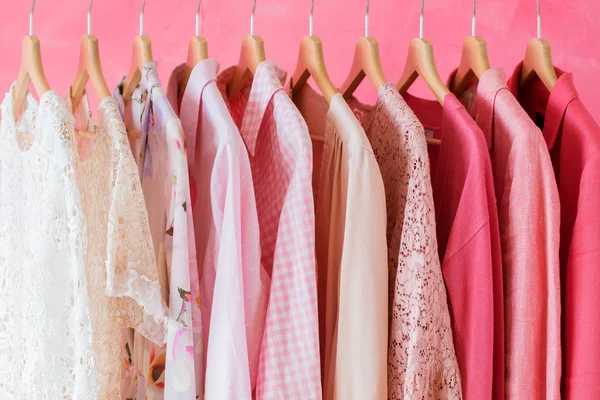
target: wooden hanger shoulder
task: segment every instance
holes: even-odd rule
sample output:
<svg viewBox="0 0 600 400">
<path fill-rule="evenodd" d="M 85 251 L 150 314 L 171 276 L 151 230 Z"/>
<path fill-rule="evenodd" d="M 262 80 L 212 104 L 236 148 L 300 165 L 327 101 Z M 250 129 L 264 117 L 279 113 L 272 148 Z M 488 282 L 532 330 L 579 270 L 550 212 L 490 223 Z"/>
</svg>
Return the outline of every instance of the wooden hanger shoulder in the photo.
<svg viewBox="0 0 600 400">
<path fill-rule="evenodd" d="M 205 37 L 199 36 L 193 36 L 188 43 L 188 52 L 186 62 L 185 73 L 178 87 L 178 105 L 181 105 L 182 98 L 188 83 L 193 68 L 200 62 L 208 58 L 208 43 Z"/>
<path fill-rule="evenodd" d="M 240 56 L 238 64 L 233 78 L 227 88 L 227 92 L 228 96 L 235 97 L 248 82 L 255 73 L 258 67 L 266 58 L 263 39 L 259 36 L 253 35 L 247 35 L 242 41 Z"/>
<path fill-rule="evenodd" d="M 387 81 L 384 74 L 380 59 L 378 43 L 376 39 L 369 37 L 361 37 L 356 43 L 353 63 L 349 74 L 339 91 L 347 98 L 352 95 L 361 82 L 367 77 L 376 90 Z"/>
<path fill-rule="evenodd" d="M 20 69 L 15 88 L 15 102 L 14 106 L 15 114 L 19 114 L 22 109 L 25 102 L 28 89 L 30 82 L 32 82 L 39 98 L 46 92 L 51 89 L 44 72 L 41 55 L 40 42 L 38 36 L 27 36 L 23 39 L 22 48 L 22 55 Z"/>
<path fill-rule="evenodd" d="M 468 36 L 463 42 L 461 60 L 458 70 L 451 84 L 452 91 L 458 96 L 464 92 L 468 86 L 472 77 L 475 76 L 479 79 L 490 67 L 490 63 L 488 57 L 486 42 L 482 37 L 474 36 Z"/>
<path fill-rule="evenodd" d="M 444 97 L 450 92 L 440 77 L 439 73 L 436 66 L 433 50 L 433 45 L 429 40 L 416 38 L 412 40 L 409 46 L 408 55 L 403 72 L 396 86 L 400 93 L 405 93 L 415 81 L 418 76 L 420 76 L 434 95 L 440 104 L 444 104 Z"/>
<path fill-rule="evenodd" d="M 304 36 L 301 40 L 298 60 L 295 71 L 292 78 L 292 96 L 299 91 L 306 83 L 311 75 L 322 94 L 328 102 L 339 92 L 329 77 L 325 64 L 321 41 L 318 37 L 312 36 Z"/>
<path fill-rule="evenodd" d="M 85 91 L 86 83 L 90 80 L 98 98 L 100 101 L 105 98 L 111 96 L 111 93 L 104 77 L 100 60 L 98 40 L 95 35 L 84 35 L 81 40 L 79 63 L 78 71 L 71 90 L 72 102 L 75 107 L 78 104 Z"/>
<path fill-rule="evenodd" d="M 133 43 L 132 56 L 130 68 L 124 84 L 123 95 L 124 102 L 130 100 L 135 89 L 141 80 L 141 76 L 145 63 L 153 60 L 151 42 L 147 36 L 135 36 Z"/>
<path fill-rule="evenodd" d="M 550 43 L 547 40 L 534 38 L 528 41 L 520 78 L 520 83 L 523 84 L 527 82 L 537 75 L 548 90 L 551 91 L 558 80 L 552 59 Z"/>
</svg>

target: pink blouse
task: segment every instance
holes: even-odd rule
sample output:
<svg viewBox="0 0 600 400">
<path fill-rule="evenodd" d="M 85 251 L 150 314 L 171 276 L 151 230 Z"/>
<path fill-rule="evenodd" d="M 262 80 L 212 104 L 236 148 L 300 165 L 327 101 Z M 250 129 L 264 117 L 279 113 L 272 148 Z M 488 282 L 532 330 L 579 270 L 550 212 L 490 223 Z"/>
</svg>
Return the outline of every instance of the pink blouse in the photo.
<svg viewBox="0 0 600 400">
<path fill-rule="evenodd" d="M 562 297 L 562 342 L 563 346 L 562 373 L 563 399 L 600 399 L 600 314 L 596 311 L 600 300 L 600 281 L 598 271 L 600 258 L 600 128 L 581 101 L 574 84 L 573 75 L 556 68 L 558 80 L 550 94 L 538 78 L 519 88 L 519 78 L 522 65 L 518 64 L 508 85 L 531 119 L 540 126 L 552 160 L 560 198 L 560 254 Z M 553 374 L 549 375 L 549 382 L 558 388 L 559 369 L 558 365 Z"/>
<path fill-rule="evenodd" d="M 559 399 L 560 378 L 560 293 L 558 252 L 559 246 L 559 198 L 551 162 L 542 134 L 507 88 L 503 70 L 493 67 L 484 73 L 461 97 L 482 130 L 490 149 L 496 194 L 498 201 L 504 279 L 505 335 L 505 396 L 510 398 L 535 399 Z"/>
<path fill-rule="evenodd" d="M 217 86 L 216 80 L 219 64 L 213 59 L 206 59 L 198 63 L 192 70 L 186 86 L 182 87 L 186 64 L 176 67 L 170 78 L 167 93 L 173 107 L 179 115 L 188 147 L 187 157 L 192 191 L 192 204 L 197 254 L 199 260 L 204 363 L 205 367 L 204 399 L 251 399 L 257 376 L 259 351 L 262 340 L 266 312 L 269 277 L 261 267 L 258 217 L 249 158 L 242 139 Z M 180 108 L 178 102 L 179 92 L 183 91 Z"/>
<path fill-rule="evenodd" d="M 425 134 L 442 140 L 440 146 L 428 146 L 432 172 L 438 244 L 452 322 L 453 338 L 461 372 L 463 393 L 466 399 L 490 399 L 493 393 L 501 393 L 493 383 L 494 369 L 502 372 L 503 350 L 503 301 L 502 268 L 498 220 L 491 165 L 484 136 L 473 120 L 453 94 L 446 95 L 443 107 L 436 101 L 423 100 L 405 93 L 406 101 L 425 127 Z"/>
</svg>

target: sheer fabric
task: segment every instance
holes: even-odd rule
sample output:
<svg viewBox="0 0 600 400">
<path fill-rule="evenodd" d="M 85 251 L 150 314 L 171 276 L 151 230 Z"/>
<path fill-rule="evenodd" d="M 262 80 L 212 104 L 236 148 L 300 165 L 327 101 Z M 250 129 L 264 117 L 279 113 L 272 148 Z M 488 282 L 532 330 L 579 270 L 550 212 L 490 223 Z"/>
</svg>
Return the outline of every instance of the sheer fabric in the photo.
<svg viewBox="0 0 600 400">
<path fill-rule="evenodd" d="M 0 398 L 24 400 L 57 399 L 91 400 L 97 397 L 91 324 L 85 267 L 85 259 L 88 240 L 75 171 L 74 148 L 74 120 L 65 103 L 55 92 L 49 91 L 43 94 L 38 105 L 31 94 L 27 94 L 26 107 L 18 121 L 14 116 L 14 83 L 2 104 L 2 121 L 0 127 L 0 229 Z M 27 138 L 19 133 L 32 135 Z"/>
<path fill-rule="evenodd" d="M 151 239 L 146 208 L 136 163 L 130 150 L 126 131 L 115 99 L 109 96 L 99 103 L 99 125 L 92 122 L 86 94 L 74 111 L 69 96 L 67 102 L 76 119 L 76 128 L 97 133 L 95 140 L 75 135 L 78 153 L 74 160 L 76 176 L 81 192 L 81 200 L 89 238 L 86 257 L 86 269 L 91 316 L 94 330 L 94 346 L 99 399 L 120 400 L 121 360 L 121 330 L 127 327 L 133 328 L 155 343 L 164 344 L 166 333 L 166 307 L 161 296 L 153 245 Z"/>
<path fill-rule="evenodd" d="M 198 271 L 197 265 L 187 161 L 187 148 L 181 124 L 161 86 L 155 62 L 147 62 L 143 69 L 141 80 L 130 101 L 124 104 L 121 84 L 113 93 L 128 130 L 140 132 L 140 140 L 129 140 L 138 167 L 149 218 L 150 229 L 158 262 L 159 279 L 163 298 L 168 300 L 168 329 L 166 346 L 160 346 L 144 338 L 139 331 L 127 334 L 123 353 L 125 382 L 128 387 L 127 395 L 139 399 L 161 399 L 194 400 L 203 398 L 202 335 Z"/>
</svg>

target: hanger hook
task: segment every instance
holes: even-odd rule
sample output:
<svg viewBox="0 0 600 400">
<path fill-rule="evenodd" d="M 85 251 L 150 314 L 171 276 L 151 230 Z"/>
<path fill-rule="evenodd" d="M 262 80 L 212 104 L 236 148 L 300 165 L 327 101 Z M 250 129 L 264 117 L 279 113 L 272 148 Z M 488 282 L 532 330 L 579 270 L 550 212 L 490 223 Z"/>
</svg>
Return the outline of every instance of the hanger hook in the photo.
<svg viewBox="0 0 600 400">
<path fill-rule="evenodd" d="M 472 0 L 472 13 L 473 11 L 472 18 L 472 36 L 476 36 L 476 0 Z"/>
<path fill-rule="evenodd" d="M 255 28 L 255 13 L 257 0 L 254 0 L 251 14 L 250 34 L 252 36 L 254 36 Z"/>
<path fill-rule="evenodd" d="M 314 16 L 313 18 L 314 12 L 314 0 L 311 0 L 311 5 L 309 19 L 309 36 L 313 36 L 314 24 Z"/>
<path fill-rule="evenodd" d="M 33 36 L 33 17 L 35 6 L 36 0 L 32 0 L 32 2 L 29 15 L 29 35 L 32 36 Z"/>
<path fill-rule="evenodd" d="M 198 0 L 195 18 L 195 36 L 199 36 L 200 15 L 201 5 L 201 0 Z"/>
<path fill-rule="evenodd" d="M 365 37 L 368 38 L 369 36 L 369 7 L 370 1 L 368 0 L 366 0 L 366 4 L 365 23 Z"/>
<path fill-rule="evenodd" d="M 144 20 L 144 16 L 145 6 L 146 0 L 142 0 L 142 6 L 140 12 L 140 36 L 143 36 Z"/>
<path fill-rule="evenodd" d="M 87 34 L 88 36 L 91 35 L 91 14 L 93 2 L 93 0 L 90 0 L 87 13 Z"/>
<path fill-rule="evenodd" d="M 540 4 L 540 0 L 537 0 L 537 38 L 540 39 L 542 38 L 541 31 L 541 15 Z"/>
<path fill-rule="evenodd" d="M 424 33 L 424 0 L 421 0 L 420 17 L 420 29 L 419 38 L 422 39 L 423 39 Z"/>
</svg>

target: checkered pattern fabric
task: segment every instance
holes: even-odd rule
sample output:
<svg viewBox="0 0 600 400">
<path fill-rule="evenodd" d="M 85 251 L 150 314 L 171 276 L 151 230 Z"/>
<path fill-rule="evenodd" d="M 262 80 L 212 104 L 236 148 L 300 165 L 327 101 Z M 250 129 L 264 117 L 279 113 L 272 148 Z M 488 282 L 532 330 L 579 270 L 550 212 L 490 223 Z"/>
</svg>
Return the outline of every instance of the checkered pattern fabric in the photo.
<svg viewBox="0 0 600 400">
<path fill-rule="evenodd" d="M 318 331 L 318 319 L 316 285 L 315 236 L 315 224 L 312 185 L 312 146 L 306 123 L 284 90 L 285 73 L 272 62 L 266 61 L 259 66 L 252 81 L 237 95 L 227 102 L 249 152 L 258 213 L 263 266 L 271 276 L 270 294 L 260 358 L 256 389 L 256 399 L 322 399 Z M 232 78 L 236 68 L 230 68 L 219 76 L 218 83 L 225 99 L 227 85 Z"/>
</svg>

